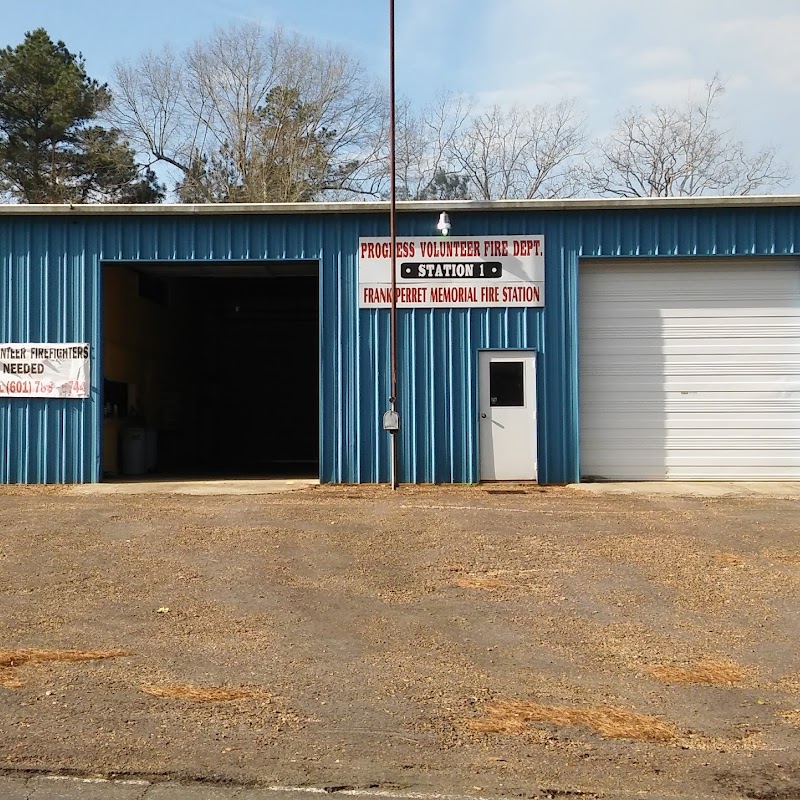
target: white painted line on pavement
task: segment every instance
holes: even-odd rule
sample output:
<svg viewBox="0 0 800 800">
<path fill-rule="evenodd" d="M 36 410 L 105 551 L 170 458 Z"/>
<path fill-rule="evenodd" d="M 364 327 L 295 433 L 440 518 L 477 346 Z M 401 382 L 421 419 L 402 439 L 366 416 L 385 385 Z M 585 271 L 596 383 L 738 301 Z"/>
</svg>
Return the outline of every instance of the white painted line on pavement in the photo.
<svg viewBox="0 0 800 800">
<path fill-rule="evenodd" d="M 56 775 L 47 775 L 45 776 L 39 776 L 42 780 L 61 781 L 70 781 L 78 783 L 95 784 L 101 784 L 105 783 L 119 785 L 126 785 L 147 786 L 152 785 L 150 781 L 139 779 L 114 779 L 98 777 L 84 777 Z"/>
<path fill-rule="evenodd" d="M 263 790 L 274 792 L 295 793 L 302 794 L 343 795 L 354 797 L 392 798 L 394 800 L 495 800 L 492 798 L 477 795 L 459 795 L 438 793 L 408 792 L 397 790 L 365 789 L 344 789 L 332 791 L 319 787 L 285 786 L 266 786 Z M 149 786 L 161 785 L 146 780 L 134 779 L 112 779 L 96 777 L 86 777 L 49 775 L 40 777 L 45 780 L 90 784 L 103 784 Z"/>
<path fill-rule="evenodd" d="M 344 790 L 339 793 L 345 795 L 397 798 L 412 800 L 491 800 L 489 798 L 478 795 L 457 795 L 433 793 L 422 793 L 412 792 L 406 793 L 389 790 Z"/>
<path fill-rule="evenodd" d="M 392 798 L 396 800 L 493 800 L 492 798 L 475 795 L 459 795 L 435 793 L 407 792 L 396 790 L 366 789 L 344 789 L 331 792 L 323 788 L 315 787 L 270 786 L 265 788 L 269 791 L 320 794 L 343 795 L 355 797 Z"/>
</svg>

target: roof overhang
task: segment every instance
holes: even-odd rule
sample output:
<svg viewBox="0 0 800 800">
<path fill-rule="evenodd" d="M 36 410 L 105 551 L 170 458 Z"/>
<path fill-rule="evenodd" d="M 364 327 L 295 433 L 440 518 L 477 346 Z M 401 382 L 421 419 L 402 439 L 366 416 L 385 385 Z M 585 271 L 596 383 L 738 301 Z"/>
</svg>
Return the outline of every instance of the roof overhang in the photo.
<svg viewBox="0 0 800 800">
<path fill-rule="evenodd" d="M 475 201 L 470 200 L 426 201 L 403 201 L 397 203 L 397 212 L 438 212 L 444 209 L 454 212 L 526 211 L 531 212 L 566 211 L 590 211 L 681 208 L 723 208 L 800 207 L 800 195 L 766 195 L 762 196 L 716 196 L 661 198 L 597 198 Z M 204 216 L 215 215 L 268 215 L 355 214 L 389 213 L 389 201 L 363 202 L 344 202 L 177 204 L 139 204 L 135 205 L 109 204 L 0 204 L 0 215 L 105 215 L 109 216 L 172 215 Z"/>
</svg>

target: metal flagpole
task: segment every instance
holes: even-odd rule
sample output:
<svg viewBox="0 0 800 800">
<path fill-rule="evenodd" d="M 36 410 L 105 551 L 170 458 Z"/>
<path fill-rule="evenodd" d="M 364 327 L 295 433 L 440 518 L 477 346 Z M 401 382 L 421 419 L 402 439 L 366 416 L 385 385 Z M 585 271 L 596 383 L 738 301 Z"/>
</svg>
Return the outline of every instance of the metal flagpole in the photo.
<svg viewBox="0 0 800 800">
<path fill-rule="evenodd" d="M 390 68 L 389 91 L 390 115 L 389 137 L 390 151 L 390 227 L 391 273 L 390 335 L 391 341 L 391 384 L 390 409 L 397 425 L 390 430 L 391 442 L 391 489 L 396 490 L 399 484 L 398 470 L 399 464 L 398 450 L 399 418 L 397 410 L 398 390 L 397 336 L 396 259 L 396 168 L 395 113 L 395 49 L 394 0 L 389 0 L 389 50 Z"/>
</svg>

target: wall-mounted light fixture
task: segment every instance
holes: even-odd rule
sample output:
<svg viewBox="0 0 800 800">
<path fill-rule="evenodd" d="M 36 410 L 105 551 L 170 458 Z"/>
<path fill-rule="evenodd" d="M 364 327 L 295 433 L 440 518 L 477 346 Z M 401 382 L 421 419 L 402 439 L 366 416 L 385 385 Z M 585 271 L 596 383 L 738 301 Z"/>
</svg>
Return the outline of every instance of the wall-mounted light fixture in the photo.
<svg viewBox="0 0 800 800">
<path fill-rule="evenodd" d="M 439 217 L 437 228 L 443 236 L 447 236 L 450 231 L 451 225 L 449 216 L 447 212 L 442 212 Z"/>
</svg>

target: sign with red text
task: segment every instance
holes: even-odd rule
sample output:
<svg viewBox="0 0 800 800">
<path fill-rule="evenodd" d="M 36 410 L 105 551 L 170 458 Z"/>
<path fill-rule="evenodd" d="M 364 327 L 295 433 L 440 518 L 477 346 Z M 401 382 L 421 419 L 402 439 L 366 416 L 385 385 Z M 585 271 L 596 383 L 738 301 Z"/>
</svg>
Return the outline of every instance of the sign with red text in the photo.
<svg viewBox="0 0 800 800">
<path fill-rule="evenodd" d="M 484 237 L 396 237 L 396 299 L 398 308 L 505 307 L 540 307 L 544 305 L 544 237 L 540 235 Z M 359 238 L 359 308 L 383 308 L 391 305 L 391 246 L 389 237 Z"/>
<path fill-rule="evenodd" d="M 0 343 L 0 397 L 55 398 L 89 398 L 89 367 L 90 345 L 86 343 Z"/>
</svg>

